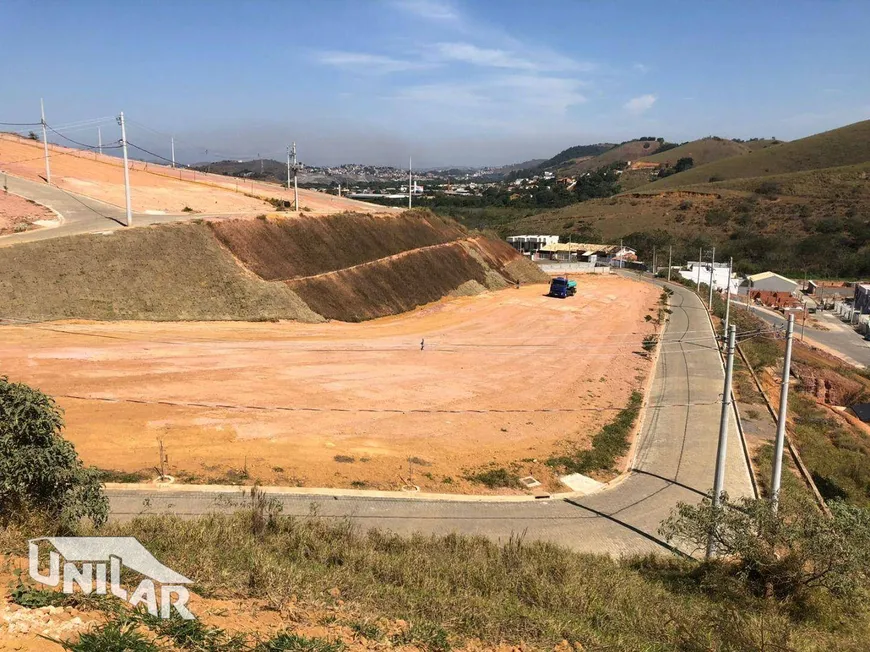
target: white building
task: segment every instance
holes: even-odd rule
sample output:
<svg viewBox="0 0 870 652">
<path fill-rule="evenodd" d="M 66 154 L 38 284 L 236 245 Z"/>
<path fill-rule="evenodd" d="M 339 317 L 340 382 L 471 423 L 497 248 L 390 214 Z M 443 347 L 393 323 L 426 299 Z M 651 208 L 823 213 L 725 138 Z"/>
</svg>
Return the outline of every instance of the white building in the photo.
<svg viewBox="0 0 870 652">
<path fill-rule="evenodd" d="M 521 235 L 508 237 L 507 240 L 516 250 L 524 254 L 531 255 L 536 253 L 542 248 L 550 245 L 557 244 L 559 240 L 559 236 L 555 235 Z"/>
<path fill-rule="evenodd" d="M 723 292 L 730 285 L 731 294 L 737 294 L 740 280 L 732 274 L 729 282 L 729 267 L 727 263 L 713 263 L 713 286 L 716 291 Z M 679 273 L 681 277 L 694 283 L 701 283 L 706 285 L 710 285 L 711 262 L 703 262 L 691 261 L 687 263 L 687 269 L 680 269 Z"/>
</svg>

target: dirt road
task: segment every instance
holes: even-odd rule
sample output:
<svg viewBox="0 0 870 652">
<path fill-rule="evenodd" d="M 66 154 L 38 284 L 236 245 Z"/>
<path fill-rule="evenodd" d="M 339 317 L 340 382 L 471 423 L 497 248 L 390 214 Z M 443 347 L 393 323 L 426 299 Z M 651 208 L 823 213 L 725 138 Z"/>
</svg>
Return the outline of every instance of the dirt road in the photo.
<svg viewBox="0 0 870 652">
<path fill-rule="evenodd" d="M 0 348 L 3 373 L 55 395 L 66 411 L 67 434 L 88 464 L 151 476 L 158 461 L 157 439 L 164 439 L 172 474 L 196 481 L 256 479 L 273 484 L 394 489 L 408 482 L 436 491 L 486 491 L 462 476 L 492 466 L 531 475 L 554 487 L 554 478 L 542 460 L 565 447 L 565 441 L 587 441 L 645 380 L 651 363 L 638 353 L 643 336 L 654 329 L 645 319 L 659 294 L 648 284 L 610 276 L 581 278 L 579 295 L 567 300 L 546 298 L 543 284 L 442 301 L 404 315 L 359 324 L 169 323 L 64 324 L 3 327 Z"/>
</svg>

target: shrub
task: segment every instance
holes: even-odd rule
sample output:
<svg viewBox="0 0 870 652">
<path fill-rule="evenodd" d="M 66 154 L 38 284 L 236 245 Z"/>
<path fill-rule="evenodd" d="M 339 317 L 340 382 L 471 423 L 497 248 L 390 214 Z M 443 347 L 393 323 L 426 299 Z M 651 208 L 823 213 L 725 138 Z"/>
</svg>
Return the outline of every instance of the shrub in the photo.
<svg viewBox="0 0 870 652">
<path fill-rule="evenodd" d="M 24 384 L 10 383 L 6 377 L 0 377 L 0 522 L 5 524 L 29 511 L 40 511 L 54 519 L 61 529 L 72 530 L 81 517 L 88 517 L 98 526 L 104 523 L 108 514 L 108 502 L 103 492 L 97 469 L 83 467 L 72 444 L 61 437 L 63 425 L 61 411 L 52 398 Z"/>
<path fill-rule="evenodd" d="M 727 209 L 717 208 L 710 208 L 705 215 L 705 222 L 707 226 L 722 226 L 728 223 L 731 218 L 731 214 Z"/>
<path fill-rule="evenodd" d="M 693 204 L 690 200 L 685 200 L 681 201 L 678 207 L 680 211 L 685 211 L 691 208 Z"/>
<path fill-rule="evenodd" d="M 870 511 L 838 501 L 830 502 L 832 517 L 828 517 L 804 499 L 783 500 L 777 513 L 769 501 L 743 498 L 736 505 L 714 508 L 708 497 L 699 504 L 679 504 L 674 513 L 661 526 L 659 532 L 669 541 L 683 541 L 695 547 L 696 551 L 703 550 L 712 531 L 717 553 L 727 562 L 720 562 L 756 595 L 773 597 L 778 600 L 806 600 L 812 593 L 823 592 L 838 598 L 848 598 L 860 595 L 870 581 Z"/>
<path fill-rule="evenodd" d="M 98 630 L 83 633 L 75 643 L 55 641 L 65 649 L 71 652 L 158 652 L 160 648 L 136 630 L 132 624 L 122 624 L 118 622 L 110 622 Z"/>
<path fill-rule="evenodd" d="M 474 474 L 470 474 L 465 476 L 467 480 L 484 485 L 491 489 L 500 488 L 517 488 L 521 487 L 518 476 L 510 472 L 503 468 L 498 468 Z"/>
<path fill-rule="evenodd" d="M 780 193 L 780 187 L 778 183 L 771 181 L 766 181 L 759 184 L 756 188 L 755 192 L 760 195 L 762 195 L 770 197 L 774 197 Z"/>
<path fill-rule="evenodd" d="M 709 182 L 712 183 L 723 181 L 725 180 L 724 177 L 718 175 L 714 175 L 709 178 Z"/>
</svg>

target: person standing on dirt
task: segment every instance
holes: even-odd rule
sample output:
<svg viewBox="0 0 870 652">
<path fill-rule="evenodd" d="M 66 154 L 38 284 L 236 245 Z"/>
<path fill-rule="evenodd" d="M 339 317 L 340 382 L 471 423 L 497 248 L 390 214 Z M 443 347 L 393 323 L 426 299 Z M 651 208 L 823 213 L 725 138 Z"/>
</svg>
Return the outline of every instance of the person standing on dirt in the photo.
<svg viewBox="0 0 870 652">
<path fill-rule="evenodd" d="M 425 341 L 426 340 L 422 339 L 421 340 L 420 350 L 423 351 L 424 349 Z"/>
</svg>

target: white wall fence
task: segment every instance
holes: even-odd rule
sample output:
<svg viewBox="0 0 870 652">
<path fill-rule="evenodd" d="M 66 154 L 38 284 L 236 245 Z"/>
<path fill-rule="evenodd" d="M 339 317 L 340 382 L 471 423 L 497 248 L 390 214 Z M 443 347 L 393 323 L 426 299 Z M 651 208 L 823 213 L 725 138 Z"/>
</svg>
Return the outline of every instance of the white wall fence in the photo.
<svg viewBox="0 0 870 652">
<path fill-rule="evenodd" d="M 607 274 L 611 273 L 611 267 L 597 266 L 592 263 L 583 262 L 561 263 L 554 262 L 550 263 L 539 261 L 538 264 L 545 273 L 561 273 L 565 272 L 574 273 L 601 274 Z"/>
</svg>

